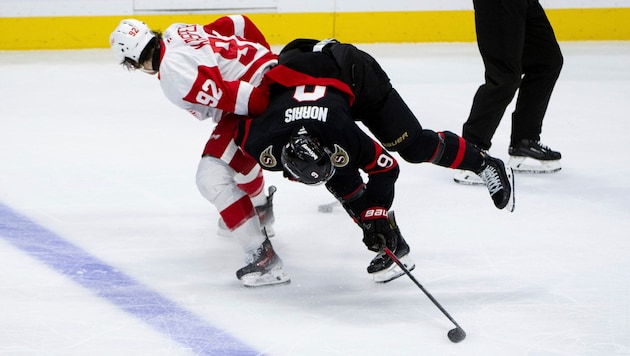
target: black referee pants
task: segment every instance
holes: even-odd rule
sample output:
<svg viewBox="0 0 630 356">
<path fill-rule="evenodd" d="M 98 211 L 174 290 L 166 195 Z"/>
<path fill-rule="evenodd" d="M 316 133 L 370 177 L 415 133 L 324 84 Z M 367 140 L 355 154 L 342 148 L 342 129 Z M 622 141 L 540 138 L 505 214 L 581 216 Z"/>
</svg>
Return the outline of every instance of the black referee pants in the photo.
<svg viewBox="0 0 630 356">
<path fill-rule="evenodd" d="M 553 89 L 561 71 L 563 58 L 552 28 L 545 13 L 538 0 L 473 0 L 475 12 L 475 21 L 478 46 L 485 66 L 485 83 L 479 87 L 474 97 L 470 115 L 463 127 L 463 137 L 483 149 L 490 149 L 491 140 L 507 107 L 519 90 L 515 110 L 512 115 L 511 142 L 526 139 L 539 140 L 543 121 Z"/>
</svg>

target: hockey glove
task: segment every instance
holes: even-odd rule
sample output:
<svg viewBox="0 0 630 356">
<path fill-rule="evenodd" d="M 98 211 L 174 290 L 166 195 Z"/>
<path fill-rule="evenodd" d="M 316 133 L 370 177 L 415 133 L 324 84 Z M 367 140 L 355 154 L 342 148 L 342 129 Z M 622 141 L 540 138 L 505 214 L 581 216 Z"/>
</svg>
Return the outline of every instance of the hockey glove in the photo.
<svg viewBox="0 0 630 356">
<path fill-rule="evenodd" d="M 364 233 L 363 241 L 369 250 L 377 252 L 382 250 L 387 246 L 395 246 L 396 244 L 397 234 L 390 224 L 388 217 L 387 210 L 381 207 L 373 207 L 364 210 L 361 214 L 360 219 L 360 224 Z"/>
</svg>

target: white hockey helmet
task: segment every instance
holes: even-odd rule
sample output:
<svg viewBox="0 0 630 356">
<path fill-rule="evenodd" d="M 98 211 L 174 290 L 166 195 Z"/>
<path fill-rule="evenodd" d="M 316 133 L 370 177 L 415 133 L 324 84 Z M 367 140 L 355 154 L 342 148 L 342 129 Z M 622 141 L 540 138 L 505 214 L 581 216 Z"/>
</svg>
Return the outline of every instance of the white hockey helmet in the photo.
<svg viewBox="0 0 630 356">
<path fill-rule="evenodd" d="M 116 28 L 110 35 L 110 45 L 117 59 L 119 59 L 122 63 L 127 57 L 137 63 L 138 63 L 141 54 L 149 42 L 156 36 L 144 22 L 134 19 L 123 19 Z"/>
</svg>

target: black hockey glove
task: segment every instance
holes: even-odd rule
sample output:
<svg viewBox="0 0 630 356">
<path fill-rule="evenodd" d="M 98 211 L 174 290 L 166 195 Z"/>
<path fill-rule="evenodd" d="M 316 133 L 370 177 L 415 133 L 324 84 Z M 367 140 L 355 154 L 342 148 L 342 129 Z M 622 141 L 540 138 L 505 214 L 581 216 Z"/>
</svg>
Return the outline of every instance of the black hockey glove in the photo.
<svg viewBox="0 0 630 356">
<path fill-rule="evenodd" d="M 377 252 L 382 250 L 386 246 L 394 247 L 396 243 L 397 234 L 390 224 L 388 217 L 387 210 L 381 207 L 373 207 L 364 210 L 361 214 L 360 219 L 360 224 L 364 233 L 363 241 L 369 250 Z"/>
</svg>

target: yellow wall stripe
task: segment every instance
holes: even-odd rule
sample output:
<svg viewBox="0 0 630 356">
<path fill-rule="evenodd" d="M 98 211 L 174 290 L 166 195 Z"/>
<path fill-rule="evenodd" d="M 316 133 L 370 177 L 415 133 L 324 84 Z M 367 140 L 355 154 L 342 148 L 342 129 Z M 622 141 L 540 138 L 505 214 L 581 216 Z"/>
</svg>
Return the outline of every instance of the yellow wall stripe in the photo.
<svg viewBox="0 0 630 356">
<path fill-rule="evenodd" d="M 335 30 L 336 37 L 345 42 L 367 43 L 434 42 L 467 42 L 475 40 L 474 25 L 474 15 L 472 11 L 432 11 L 428 12 L 398 12 L 394 13 L 388 12 L 362 13 L 336 13 Z"/>
<path fill-rule="evenodd" d="M 558 9 L 546 10 L 547 14 L 559 40 L 563 41 L 606 40 L 630 40 L 630 8 L 611 8 L 609 9 Z"/>
<path fill-rule="evenodd" d="M 474 16 L 472 11 L 421 11 L 415 12 L 310 13 L 282 13 L 249 15 L 265 34 L 271 44 L 278 45 L 299 37 L 325 38 L 335 37 L 345 42 L 362 43 L 441 42 L 470 42 L 475 40 L 474 27 Z M 48 17 L 26 18 L 0 18 L 0 50 L 61 49 L 107 48 L 109 35 L 121 19 L 130 16 L 98 16 L 94 17 Z M 630 40 L 630 8 L 612 8 L 608 9 L 558 9 L 546 10 L 554 27 L 559 40 Z M 221 16 L 217 14 L 202 15 L 165 15 L 133 16 L 146 22 L 151 28 L 163 30 L 172 23 L 177 22 L 206 24 Z"/>
</svg>

